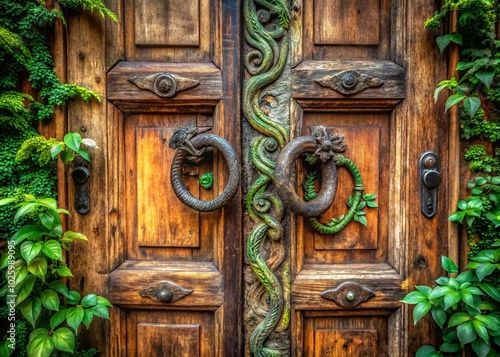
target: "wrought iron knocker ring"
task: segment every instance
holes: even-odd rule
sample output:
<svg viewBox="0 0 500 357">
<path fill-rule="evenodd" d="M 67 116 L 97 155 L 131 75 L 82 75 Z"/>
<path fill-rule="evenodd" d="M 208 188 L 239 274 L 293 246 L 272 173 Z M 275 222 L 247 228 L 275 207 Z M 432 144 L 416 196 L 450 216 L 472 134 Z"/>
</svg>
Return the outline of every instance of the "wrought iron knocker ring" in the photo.
<svg viewBox="0 0 500 357">
<path fill-rule="evenodd" d="M 238 161 L 234 151 L 227 141 L 220 137 L 212 134 L 204 134 L 193 136 L 197 134 L 197 128 L 192 127 L 177 129 L 172 136 L 169 143 L 169 147 L 176 150 L 172 163 L 171 170 L 171 184 L 175 194 L 185 205 L 195 210 L 205 212 L 213 211 L 226 205 L 234 196 L 239 187 L 240 171 Z M 224 157 L 229 170 L 229 177 L 228 182 L 222 193 L 214 199 L 209 201 L 204 201 L 195 197 L 189 192 L 182 179 L 182 167 L 187 154 L 191 155 L 189 158 L 195 161 L 201 160 L 201 156 L 207 147 L 212 147 L 218 149 Z"/>
<path fill-rule="evenodd" d="M 327 132 L 323 125 L 313 129 L 312 136 L 305 136 L 294 139 L 284 147 L 277 160 L 275 171 L 275 183 L 278 194 L 284 205 L 293 212 L 298 215 L 306 217 L 315 217 L 324 213 L 332 204 L 335 197 L 337 186 L 337 171 L 335 162 L 333 158 L 336 152 L 345 152 L 346 146 L 343 140 L 343 136 L 337 134 L 333 136 Z M 317 197 L 310 202 L 306 202 L 300 198 L 295 191 L 293 182 L 291 178 L 293 166 L 298 157 L 305 153 L 312 153 L 318 156 L 323 163 L 322 168 L 322 183 L 320 191 Z"/>
</svg>

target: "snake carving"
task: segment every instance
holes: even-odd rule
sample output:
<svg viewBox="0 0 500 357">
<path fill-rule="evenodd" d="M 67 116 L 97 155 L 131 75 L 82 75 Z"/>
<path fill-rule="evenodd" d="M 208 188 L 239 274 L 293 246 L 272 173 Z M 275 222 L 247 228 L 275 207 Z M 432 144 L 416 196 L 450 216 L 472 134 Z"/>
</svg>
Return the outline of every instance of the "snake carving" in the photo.
<svg viewBox="0 0 500 357">
<path fill-rule="evenodd" d="M 244 84 L 243 93 L 243 111 L 247 122 L 260 134 L 251 142 L 250 153 L 251 164 L 258 170 L 258 177 L 249 187 L 245 200 L 247 212 L 254 225 L 247 238 L 247 258 L 253 272 L 265 291 L 268 304 L 264 318 L 257 324 L 250 337 L 250 348 L 254 356 L 258 357 L 282 355 L 279 350 L 265 346 L 265 342 L 281 322 L 280 329 L 288 328 L 289 310 L 285 308 L 285 301 L 282 284 L 272 269 L 281 264 L 283 258 L 275 260 L 272 267 L 266 263 L 264 246 L 268 239 L 273 243 L 279 242 L 283 236 L 282 222 L 284 210 L 282 202 L 271 188 L 274 177 L 274 170 L 276 163 L 273 154 L 285 145 L 289 139 L 288 123 L 284 125 L 272 119 L 261 107 L 261 93 L 264 88 L 276 81 L 283 71 L 287 63 L 289 42 L 287 33 L 291 17 L 290 11 L 284 0 L 244 0 L 245 38 L 248 45 L 252 49 L 246 54 L 245 67 L 249 77 Z"/>
</svg>

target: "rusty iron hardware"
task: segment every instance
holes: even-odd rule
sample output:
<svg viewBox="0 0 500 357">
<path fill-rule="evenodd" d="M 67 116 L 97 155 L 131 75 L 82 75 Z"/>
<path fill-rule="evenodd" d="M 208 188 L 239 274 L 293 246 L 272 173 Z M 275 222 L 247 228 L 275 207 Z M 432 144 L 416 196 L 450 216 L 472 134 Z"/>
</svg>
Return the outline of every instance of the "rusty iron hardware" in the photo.
<svg viewBox="0 0 500 357">
<path fill-rule="evenodd" d="M 305 217 L 314 217 L 319 216 L 325 212 L 332 204 L 336 194 L 337 184 L 337 172 L 336 163 L 334 158 L 337 153 L 342 152 L 346 150 L 346 145 L 343 140 L 343 136 L 338 134 L 331 135 L 323 126 L 313 128 L 311 136 L 305 136 L 297 138 L 288 143 L 283 149 L 278 158 L 275 169 L 275 183 L 278 195 L 286 207 L 296 214 Z M 294 164 L 298 157 L 306 153 L 312 153 L 322 161 L 322 185 L 317 197 L 310 202 L 306 202 L 299 198 L 294 188 L 294 183 L 291 177 Z"/>
<path fill-rule="evenodd" d="M 87 214 L 90 209 L 90 190 L 89 181 L 90 175 L 89 164 L 86 160 L 75 158 L 75 162 L 76 166 L 71 173 L 75 186 L 75 208 L 78 213 L 83 214 Z"/>
<path fill-rule="evenodd" d="M 187 206 L 198 211 L 207 212 L 221 208 L 231 201 L 238 189 L 240 176 L 240 170 L 238 161 L 235 152 L 227 141 L 220 137 L 212 134 L 204 134 L 198 135 L 199 131 L 197 127 L 178 128 L 172 136 L 169 143 L 170 148 L 176 150 L 172 163 L 171 170 L 171 184 L 174 192 L 179 199 Z M 224 158 L 229 170 L 229 179 L 227 184 L 222 193 L 214 199 L 209 201 L 204 201 L 194 197 L 188 190 L 182 179 L 182 168 L 185 159 L 195 162 L 201 161 L 205 150 L 210 147 L 217 148 Z"/>
<path fill-rule="evenodd" d="M 368 75 L 359 73 L 358 71 L 352 70 L 345 70 L 332 75 L 329 75 L 315 81 L 321 85 L 346 95 L 354 94 L 370 87 L 377 87 L 383 85 L 384 81 Z"/>
<path fill-rule="evenodd" d="M 155 284 L 149 287 L 144 289 L 139 292 L 142 297 L 148 297 L 155 301 L 164 303 L 168 303 L 173 302 L 182 298 L 192 293 L 193 290 L 186 289 L 179 286 L 175 284 L 168 282 L 160 282 L 162 283 Z"/>
<path fill-rule="evenodd" d="M 335 288 L 330 289 L 326 290 L 321 293 L 321 297 L 325 299 L 330 300 L 334 302 L 338 305 L 342 307 L 354 307 L 362 303 L 367 301 L 376 295 L 372 290 L 367 287 L 360 284 L 354 281 L 347 281 L 342 283 Z"/>
<path fill-rule="evenodd" d="M 429 151 L 422 155 L 419 161 L 420 180 L 421 192 L 421 211 L 424 216 L 428 218 L 434 217 L 437 211 L 437 195 L 438 187 L 441 181 L 441 174 L 439 173 L 440 165 L 440 159 L 436 153 Z"/>
<path fill-rule="evenodd" d="M 141 76 L 133 76 L 128 79 L 139 88 L 151 91 L 160 97 L 167 98 L 173 97 L 177 92 L 197 86 L 200 82 L 196 80 L 175 75 L 168 73 L 156 73 L 151 75 Z"/>
</svg>

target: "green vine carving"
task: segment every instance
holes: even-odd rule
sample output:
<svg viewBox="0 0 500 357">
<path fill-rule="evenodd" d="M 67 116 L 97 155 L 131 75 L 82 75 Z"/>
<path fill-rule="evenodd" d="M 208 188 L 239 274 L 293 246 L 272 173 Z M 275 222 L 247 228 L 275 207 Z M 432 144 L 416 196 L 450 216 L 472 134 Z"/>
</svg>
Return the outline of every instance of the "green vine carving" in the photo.
<svg viewBox="0 0 500 357">
<path fill-rule="evenodd" d="M 213 173 L 209 172 L 202 175 L 199 180 L 200 185 L 205 189 L 211 189 L 213 186 Z"/>
<path fill-rule="evenodd" d="M 374 201 L 377 195 L 371 194 L 362 194 L 364 187 L 360 172 L 354 163 L 340 154 L 335 154 L 334 159 L 337 166 L 345 166 L 351 174 L 354 180 L 354 195 L 349 198 L 347 205 L 349 208 L 348 212 L 336 218 L 331 218 L 329 222 L 325 224 L 321 223 L 317 218 L 313 217 L 307 220 L 315 230 L 322 234 L 333 234 L 338 232 L 345 228 L 350 221 L 354 220 L 366 226 L 367 224 L 366 215 L 363 209 L 367 206 L 373 208 L 379 207 Z M 313 200 L 317 195 L 315 184 L 315 180 L 319 178 L 317 171 L 312 171 L 307 175 L 303 184 L 304 192 L 304 198 L 307 202 Z M 311 159 L 313 155 L 307 155 L 305 161 L 313 165 L 317 160 Z"/>
<path fill-rule="evenodd" d="M 266 340 L 279 324 L 281 330 L 288 329 L 289 311 L 285 306 L 283 291 L 280 281 L 266 261 L 263 247 L 267 239 L 278 243 L 283 236 L 283 227 L 281 222 L 284 214 L 284 208 L 280 199 L 268 189 L 274 177 L 275 162 L 271 154 L 285 145 L 289 138 L 288 128 L 275 121 L 262 110 L 260 104 L 260 96 L 262 89 L 275 81 L 281 75 L 287 63 L 289 42 L 287 32 L 291 17 L 287 4 L 282 0 L 244 0 L 245 38 L 252 50 L 245 57 L 245 67 L 250 76 L 243 87 L 243 109 L 244 115 L 249 124 L 262 135 L 255 138 L 251 144 L 250 156 L 253 166 L 259 171 L 259 175 L 249 189 L 245 199 L 246 207 L 250 218 L 255 224 L 247 240 L 247 258 L 255 275 L 263 286 L 269 303 L 269 308 L 263 320 L 257 325 L 250 338 L 250 348 L 255 356 L 277 356 L 281 354 L 279 350 L 263 346 Z"/>
</svg>

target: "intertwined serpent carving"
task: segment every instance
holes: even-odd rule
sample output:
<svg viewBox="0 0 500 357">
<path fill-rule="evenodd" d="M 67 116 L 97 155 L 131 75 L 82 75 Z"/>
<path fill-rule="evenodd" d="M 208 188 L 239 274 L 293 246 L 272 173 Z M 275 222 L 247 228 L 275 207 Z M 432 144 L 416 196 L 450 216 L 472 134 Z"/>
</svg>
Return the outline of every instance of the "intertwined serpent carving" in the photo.
<svg viewBox="0 0 500 357">
<path fill-rule="evenodd" d="M 176 150 L 172 163 L 171 170 L 171 184 L 175 194 L 183 203 L 194 210 L 206 212 L 213 211 L 226 205 L 234 196 L 238 189 L 240 177 L 240 171 L 237 157 L 234 151 L 227 141 L 213 134 L 203 134 L 191 137 L 197 133 L 197 128 L 178 128 L 172 136 L 169 143 L 169 147 Z M 213 200 L 207 201 L 200 200 L 192 195 L 188 190 L 182 179 L 182 168 L 185 158 L 189 154 L 192 161 L 199 161 L 206 148 L 211 147 L 218 149 L 223 156 L 228 166 L 229 174 L 228 182 L 225 188 L 221 194 Z"/>
<path fill-rule="evenodd" d="M 243 112 L 248 123 L 261 134 L 255 138 L 251 144 L 250 157 L 252 164 L 259 171 L 259 176 L 251 185 L 245 198 L 246 208 L 250 218 L 255 223 L 247 239 L 247 258 L 254 273 L 264 288 L 269 306 L 264 318 L 256 327 L 250 336 L 250 348 L 256 357 L 281 355 L 279 350 L 263 346 L 265 342 L 281 321 L 281 329 L 287 329 L 290 309 L 284 309 L 284 298 L 281 283 L 265 259 L 264 246 L 267 238 L 274 242 L 280 241 L 283 236 L 283 227 L 281 222 L 284 214 L 284 209 L 280 199 L 271 190 L 275 164 L 272 153 L 285 145 L 289 138 L 288 125 L 282 125 L 272 119 L 261 109 L 260 96 L 262 89 L 275 81 L 282 73 L 287 62 L 289 42 L 287 32 L 291 17 L 287 4 L 282 0 L 244 0 L 245 38 L 251 49 L 245 57 L 245 67 L 250 76 L 245 83 L 243 91 Z M 283 255 L 280 260 L 274 262 L 274 268 L 283 262 Z"/>
</svg>

